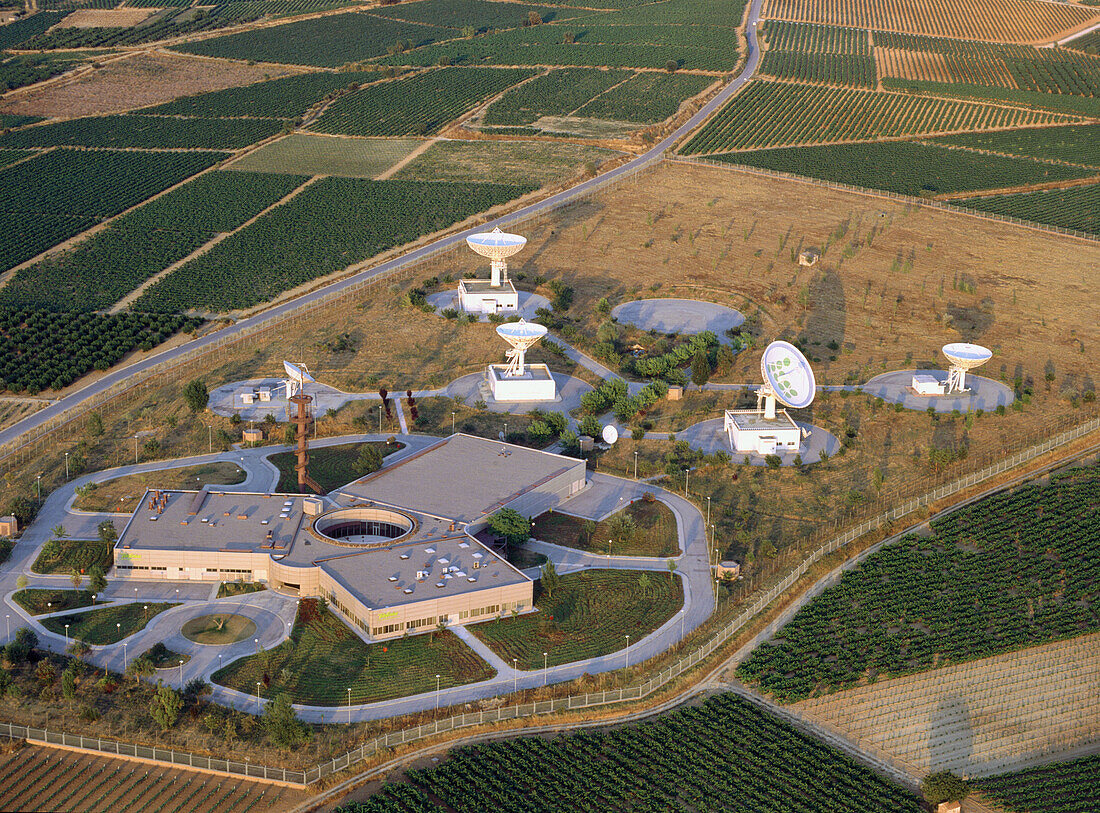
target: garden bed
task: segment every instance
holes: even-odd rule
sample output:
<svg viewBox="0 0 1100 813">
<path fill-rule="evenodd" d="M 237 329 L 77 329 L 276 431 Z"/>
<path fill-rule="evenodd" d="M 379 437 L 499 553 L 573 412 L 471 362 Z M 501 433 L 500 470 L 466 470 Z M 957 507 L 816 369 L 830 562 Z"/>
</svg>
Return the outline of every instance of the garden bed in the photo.
<svg viewBox="0 0 1100 813">
<path fill-rule="evenodd" d="M 612 553 L 619 555 L 665 557 L 676 556 L 680 552 L 676 518 L 671 509 L 662 502 L 639 500 L 601 522 L 596 523 L 558 512 L 545 513 L 535 519 L 532 534 L 535 538 L 547 542 L 590 552 L 604 554 L 608 553 L 608 540 L 612 540 Z M 622 520 L 623 516 L 633 522 L 633 528 Z"/>
<path fill-rule="evenodd" d="M 79 639 L 91 645 L 107 645 L 116 643 L 145 628 L 149 620 L 164 611 L 179 605 L 174 603 L 129 603 L 86 612 L 60 616 L 53 616 L 42 621 L 43 627 L 56 634 L 65 634 L 65 624 L 70 625 L 67 634 L 70 639 Z"/>
</svg>

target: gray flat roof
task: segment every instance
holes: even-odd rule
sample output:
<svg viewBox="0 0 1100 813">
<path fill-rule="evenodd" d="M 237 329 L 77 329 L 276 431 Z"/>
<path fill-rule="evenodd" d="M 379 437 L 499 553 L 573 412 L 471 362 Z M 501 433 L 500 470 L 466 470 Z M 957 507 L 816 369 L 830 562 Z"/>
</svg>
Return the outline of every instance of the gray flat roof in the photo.
<svg viewBox="0 0 1100 813">
<path fill-rule="evenodd" d="M 785 410 L 777 410 L 775 419 L 766 419 L 762 411 L 727 411 L 733 422 L 739 430 L 750 431 L 780 430 L 787 429 L 797 429 L 797 425 Z"/>
<path fill-rule="evenodd" d="M 482 294 L 496 292 L 512 294 L 516 294 L 516 289 L 511 281 L 502 281 L 502 284 L 498 286 L 493 286 L 490 279 L 462 279 L 459 284 L 469 293 Z"/>
<path fill-rule="evenodd" d="M 399 506 L 420 513 L 467 523 L 475 521 L 503 506 L 546 481 L 580 465 L 583 477 L 584 461 L 578 459 L 458 433 L 419 453 L 405 458 L 341 489 L 339 493 L 394 506 Z"/>
<path fill-rule="evenodd" d="M 546 365 L 536 364 L 526 364 L 522 375 L 516 376 L 505 376 L 503 373 L 507 366 L 502 364 L 494 364 L 490 366 L 494 377 L 498 380 L 543 381 L 551 379 L 552 375 Z"/>
</svg>

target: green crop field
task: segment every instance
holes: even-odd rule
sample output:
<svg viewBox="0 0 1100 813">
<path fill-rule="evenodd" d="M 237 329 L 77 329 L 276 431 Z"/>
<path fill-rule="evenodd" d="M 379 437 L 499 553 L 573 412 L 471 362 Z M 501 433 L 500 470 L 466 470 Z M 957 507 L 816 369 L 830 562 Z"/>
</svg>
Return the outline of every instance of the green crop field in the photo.
<svg viewBox="0 0 1100 813">
<path fill-rule="evenodd" d="M 760 28 L 770 51 L 781 51 L 810 54 L 824 54 L 870 56 L 871 52 L 870 42 L 867 30 L 815 24 L 803 24 L 779 20 L 768 20 Z"/>
<path fill-rule="evenodd" d="M 72 69 L 81 64 L 85 59 L 83 54 L 67 54 L 51 54 L 19 55 L 9 57 L 0 61 L 0 90 L 10 90 L 43 81 Z"/>
<path fill-rule="evenodd" d="M 0 50 L 4 50 L 19 47 L 24 41 L 42 33 L 61 20 L 67 12 L 51 11 L 43 11 L 0 27 Z"/>
<path fill-rule="evenodd" d="M 329 94 L 381 79 L 385 75 L 380 72 L 332 72 L 322 71 L 301 74 L 249 85 L 183 97 L 168 103 L 142 110 L 144 114 L 178 115 L 204 117 L 228 117 L 245 116 L 261 118 L 293 119 L 302 116 L 309 108 L 323 100 Z"/>
<path fill-rule="evenodd" d="M 315 445 L 310 452 L 310 474 L 326 493 L 334 489 L 345 485 L 361 476 L 356 470 L 355 466 L 363 448 L 368 445 L 376 447 L 384 457 L 402 449 L 404 444 L 396 443 L 391 445 L 383 441 L 368 443 L 355 443 L 321 447 Z M 283 493 L 293 493 L 297 491 L 297 476 L 295 471 L 296 455 L 292 452 L 285 452 L 271 455 L 268 460 L 279 469 L 280 477 L 276 490 Z"/>
<path fill-rule="evenodd" d="M 1100 125 L 1089 124 L 965 134 L 935 138 L 935 142 L 946 143 L 973 149 L 1004 153 L 1024 157 L 1062 161 L 1100 168 Z"/>
<path fill-rule="evenodd" d="M 1004 87 L 996 87 L 956 83 L 947 83 L 882 77 L 882 84 L 885 89 L 920 94 L 949 97 L 956 99 L 963 97 L 976 100 L 1061 113 L 1071 117 L 1063 120 L 1070 121 L 1082 117 L 1095 118 L 1100 117 L 1100 98 L 1038 92 Z"/>
<path fill-rule="evenodd" d="M 374 181 L 331 177 L 317 182 L 289 201 L 151 286 L 135 303 L 135 309 L 174 312 L 191 307 L 221 311 L 247 307 L 266 301 L 286 290 L 444 228 L 467 217 L 520 196 L 530 188 L 489 184 L 422 183 L 402 181 Z M 302 223 L 312 224 L 306 231 Z"/>
<path fill-rule="evenodd" d="M 319 132 L 366 136 L 430 135 L 437 132 L 445 125 L 474 106 L 532 75 L 533 71 L 522 69 L 459 68 L 444 68 L 398 80 L 369 86 L 342 98 L 330 107 L 311 128 Z"/>
<path fill-rule="evenodd" d="M 723 108 L 680 150 L 686 154 L 709 153 L 757 147 L 782 146 L 821 142 L 870 140 L 885 137 L 1051 123 L 1065 119 L 1057 114 L 901 94 L 763 81 L 753 81 Z"/>
<path fill-rule="evenodd" d="M 594 569 L 562 576 L 560 585 L 550 597 L 543 593 L 536 598 L 535 605 L 538 612 L 473 625 L 469 628 L 498 655 L 507 662 L 517 659 L 520 669 L 537 669 L 543 666 L 543 652 L 548 653 L 547 665 L 555 665 L 609 654 L 624 649 L 627 634 L 636 642 L 671 618 L 684 604 L 680 579 L 661 572 L 643 574 L 638 572 Z"/>
<path fill-rule="evenodd" d="M 480 181 L 538 187 L 563 181 L 580 171 L 589 161 L 595 167 L 622 154 L 609 149 L 564 143 L 505 141 L 458 141 L 446 140 L 435 143 L 397 172 L 394 178 L 404 180 L 468 182 Z"/>
<path fill-rule="evenodd" d="M 976 198 L 958 201 L 960 205 L 979 210 L 1049 225 L 1100 235 L 1100 184 L 1069 188 Z"/>
<path fill-rule="evenodd" d="M 876 67 L 872 57 L 828 54 L 808 54 L 785 51 L 770 50 L 765 54 L 760 70 L 762 74 L 779 78 L 789 78 L 830 85 L 847 85 L 868 88 L 877 87 Z"/>
<path fill-rule="evenodd" d="M 115 151 L 83 151 L 57 148 L 29 160 L 0 169 L 0 209 L 8 215 L 9 236 L 0 246 L 0 271 L 8 269 L 89 228 L 100 218 L 114 215 L 208 167 L 224 157 L 223 153 L 203 152 L 148 153 Z"/>
<path fill-rule="evenodd" d="M 577 116 L 645 124 L 662 121 L 674 115 L 683 101 L 702 92 L 715 81 L 714 77 L 680 73 L 641 72 L 623 83 L 594 98 L 576 112 Z"/>
<path fill-rule="evenodd" d="M 206 56 L 266 62 L 334 67 L 383 55 L 398 42 L 409 42 L 415 47 L 432 42 L 440 38 L 453 36 L 455 32 L 443 28 L 389 20 L 367 14 L 354 12 L 334 15 L 244 32 L 177 46 L 177 50 Z"/>
<path fill-rule="evenodd" d="M 535 4 L 481 0 L 424 0 L 423 2 L 409 3 L 372 10 L 372 14 L 392 19 L 434 26 L 445 26 L 456 30 L 455 37 L 463 28 L 472 27 L 478 34 L 492 29 L 515 28 L 524 25 L 531 11 L 537 13 L 543 22 L 572 18 L 591 13 L 583 10 L 548 7 Z"/>
<path fill-rule="evenodd" d="M 26 115 L 4 113 L 0 113 L 0 129 L 5 129 L 23 126 L 28 124 L 35 123 L 42 120 L 41 117 Z"/>
<path fill-rule="evenodd" d="M 620 70 L 608 71 L 580 68 L 555 70 L 533 79 L 507 92 L 487 109 L 482 121 L 486 125 L 522 125 L 534 123 L 542 116 L 568 116 L 594 97 L 629 78 L 632 73 Z"/>
<path fill-rule="evenodd" d="M 485 680 L 493 675 L 493 670 L 451 631 L 424 634 L 368 645 L 316 599 L 303 599 L 289 640 L 269 650 L 234 661 L 212 675 L 212 681 L 254 696 L 259 681 L 261 697 L 272 697 L 284 691 L 289 692 L 296 703 L 337 707 L 348 704 L 348 687 L 352 703 L 365 703 L 436 690 L 436 674 L 440 675 L 440 687 L 445 688 Z M 337 708 L 330 721 L 340 721 Z"/>
<path fill-rule="evenodd" d="M 406 771 L 405 781 L 383 784 L 378 795 L 337 808 L 342 813 L 398 813 L 402 811 L 476 813 L 487 810 L 509 813 L 536 810 L 554 813 L 581 811 L 707 811 L 724 810 L 895 813 L 920 813 L 922 806 L 913 794 L 734 694 L 724 694 L 643 723 L 606 730 L 584 731 L 557 737 L 524 737 L 460 747 L 438 765 Z"/>
<path fill-rule="evenodd" d="M 264 209 L 278 201 L 308 179 L 301 176 L 212 171 L 127 214 L 70 251 L 55 255 L 17 272 L 13 280 L 0 291 L 0 305 L 72 311 L 90 311 L 108 308 L 161 270 L 182 259 L 221 232 L 230 232 Z"/>
<path fill-rule="evenodd" d="M 0 152 L 0 168 L 35 154 L 36 151 L 32 150 L 2 149 Z"/>
<path fill-rule="evenodd" d="M 227 169 L 271 173 L 286 173 L 300 175 L 332 175 L 357 178 L 373 178 L 387 170 L 420 146 L 424 142 L 414 139 L 351 139 L 303 133 L 294 133 L 251 152 L 227 166 Z"/>
<path fill-rule="evenodd" d="M 0 137 L 0 147 L 32 147 L 73 146 L 107 148 L 197 149 L 239 149 L 276 134 L 283 128 L 283 122 L 271 119 L 207 119 L 136 115 L 120 115 L 77 119 L 21 129 Z"/>
<path fill-rule="evenodd" d="M 174 603 L 129 603 L 67 615 L 52 616 L 43 620 L 42 625 L 59 636 L 66 633 L 65 624 L 70 625 L 67 633 L 70 639 L 79 639 L 91 645 L 105 645 L 117 643 L 141 630 L 158 614 L 179 605 Z"/>
<path fill-rule="evenodd" d="M 1010 813 L 1070 813 L 1092 809 L 1100 795 L 1100 754 L 1079 759 L 1055 763 L 1025 770 L 974 780 L 971 784 L 988 799 L 1000 805 Z"/>
<path fill-rule="evenodd" d="M 1027 159 L 987 155 L 974 152 L 899 141 L 753 151 L 711 156 L 719 160 L 911 195 L 926 195 L 999 188 L 1085 177 L 1094 174 L 1093 170 L 1031 161 Z"/>
<path fill-rule="evenodd" d="M 737 669 L 738 677 L 785 702 L 853 686 L 869 679 L 909 674 L 1100 630 L 1097 600 L 1100 592 L 1100 467 L 1088 467 L 1052 476 L 1050 485 L 1030 485 L 986 498 L 932 523 L 931 537 L 912 535 L 873 554 L 806 606 L 776 633 L 776 642 L 761 644 Z"/>
</svg>

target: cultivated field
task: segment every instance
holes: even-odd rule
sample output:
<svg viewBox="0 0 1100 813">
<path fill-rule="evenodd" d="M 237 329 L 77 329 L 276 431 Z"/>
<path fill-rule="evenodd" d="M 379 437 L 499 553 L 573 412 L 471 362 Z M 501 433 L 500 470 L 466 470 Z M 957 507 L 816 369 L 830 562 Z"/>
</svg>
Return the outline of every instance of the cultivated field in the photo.
<svg viewBox="0 0 1100 813">
<path fill-rule="evenodd" d="M 288 788 L 261 783 L 43 747 L 23 746 L 0 757 L 0 806 L 7 810 L 47 809 L 77 813 L 129 813 L 146 810 L 171 811 L 175 813 L 240 813 L 287 810 L 308 798 L 308 794 Z"/>
<path fill-rule="evenodd" d="M 978 790 L 987 798 L 1002 804 L 1007 811 L 1023 813 L 1066 813 L 1070 811 L 1087 809 L 1100 795 L 1100 755 L 1047 765 L 1000 776 L 986 778 L 976 784 Z"/>
<path fill-rule="evenodd" d="M 1100 14 L 1095 9 L 1067 4 L 1056 4 L 1032 0 L 950 0 L 946 5 L 929 0 L 835 0 L 826 4 L 809 0 L 767 0 L 763 9 L 764 18 L 868 28 L 934 36 L 993 41 L 1045 44 L 1085 28 L 1100 19 Z"/>
<path fill-rule="evenodd" d="M 965 776 L 989 776 L 1026 766 L 1032 760 L 1052 752 L 1068 751 L 1100 741 L 1100 707 L 1094 701 L 1100 689 L 1100 635 L 1090 635 L 954 666 L 919 675 L 884 681 L 796 703 L 791 708 L 803 717 L 838 730 L 852 740 L 869 745 L 919 769 L 929 771 L 950 770 Z"/>
<path fill-rule="evenodd" d="M 258 149 L 229 164 L 227 168 L 232 170 L 300 175 L 330 175 L 359 178 L 376 178 L 421 146 L 422 142 L 414 139 L 357 139 L 337 138 L 304 133 L 295 133 Z"/>
<path fill-rule="evenodd" d="M 622 153 L 600 147 L 542 141 L 469 141 L 441 140 L 434 143 L 397 172 L 393 177 L 399 180 L 431 180 L 463 182 L 481 181 L 494 183 L 544 185 L 563 182 L 579 175 L 590 164 L 597 168 L 606 162 L 621 157 Z"/>
<path fill-rule="evenodd" d="M 46 406 L 46 402 L 37 400 L 3 399 L 0 403 L 0 429 L 12 424 L 38 411 Z"/>
</svg>

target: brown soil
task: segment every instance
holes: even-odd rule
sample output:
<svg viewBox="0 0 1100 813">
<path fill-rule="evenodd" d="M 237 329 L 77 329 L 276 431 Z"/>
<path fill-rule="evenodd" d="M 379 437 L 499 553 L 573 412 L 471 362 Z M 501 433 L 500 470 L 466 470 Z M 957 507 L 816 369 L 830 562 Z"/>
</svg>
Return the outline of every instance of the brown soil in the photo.
<svg viewBox="0 0 1100 813">
<path fill-rule="evenodd" d="M 78 10 L 66 16 L 61 22 L 54 26 L 54 29 L 67 28 L 124 27 L 135 26 L 150 16 L 156 10 L 152 8 L 121 8 L 119 9 L 86 9 Z"/>
<path fill-rule="evenodd" d="M 119 112 L 166 102 L 181 96 L 251 84 L 266 79 L 289 75 L 292 71 L 264 66 L 249 66 L 241 63 L 156 53 L 141 53 L 133 56 L 104 63 L 103 67 L 60 82 L 6 97 L 0 107 L 3 113 L 65 118 Z"/>
</svg>

